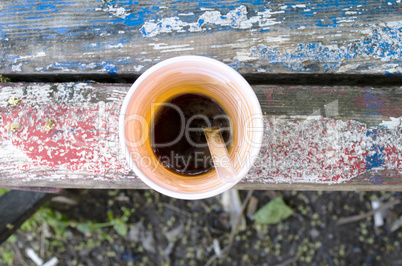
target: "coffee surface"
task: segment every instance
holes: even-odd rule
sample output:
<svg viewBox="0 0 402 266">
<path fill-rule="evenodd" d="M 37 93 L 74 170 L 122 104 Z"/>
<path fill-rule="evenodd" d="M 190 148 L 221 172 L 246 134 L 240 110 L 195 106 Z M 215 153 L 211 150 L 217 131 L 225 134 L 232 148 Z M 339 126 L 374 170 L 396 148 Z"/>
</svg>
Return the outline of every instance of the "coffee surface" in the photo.
<svg viewBox="0 0 402 266">
<path fill-rule="evenodd" d="M 192 93 L 176 96 L 165 102 L 156 110 L 151 128 L 151 144 L 153 152 L 165 168 L 182 175 L 197 175 L 205 173 L 209 171 L 214 167 L 204 133 L 202 127 L 220 127 L 222 130 L 222 136 L 228 148 L 230 148 L 232 135 L 230 125 L 230 119 L 224 110 L 215 100 L 201 94 Z"/>
</svg>

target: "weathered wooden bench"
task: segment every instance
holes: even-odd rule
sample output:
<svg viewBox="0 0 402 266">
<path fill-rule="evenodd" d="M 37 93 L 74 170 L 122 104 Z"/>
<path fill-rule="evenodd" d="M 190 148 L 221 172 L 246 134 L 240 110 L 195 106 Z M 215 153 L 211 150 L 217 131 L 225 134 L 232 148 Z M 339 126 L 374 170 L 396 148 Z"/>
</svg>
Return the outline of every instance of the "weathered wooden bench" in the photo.
<svg viewBox="0 0 402 266">
<path fill-rule="evenodd" d="M 1 61 L 0 73 L 11 80 L 0 84 L 0 186 L 76 188 L 146 188 L 128 167 L 119 149 L 118 120 L 121 103 L 132 82 L 149 67 L 165 59 L 180 55 L 203 55 L 222 61 L 240 72 L 253 86 L 261 104 L 265 118 L 264 144 L 256 165 L 237 188 L 250 189 L 374 190 L 402 190 L 402 21 L 400 1 L 367 1 L 362 3 L 354 1 L 320 2 L 299 1 L 294 3 L 283 1 L 270 2 L 258 1 L 199 1 L 158 2 L 58 0 L 50 2 L 40 0 L 36 1 L 6 1 L 1 3 L 0 28 Z"/>
</svg>

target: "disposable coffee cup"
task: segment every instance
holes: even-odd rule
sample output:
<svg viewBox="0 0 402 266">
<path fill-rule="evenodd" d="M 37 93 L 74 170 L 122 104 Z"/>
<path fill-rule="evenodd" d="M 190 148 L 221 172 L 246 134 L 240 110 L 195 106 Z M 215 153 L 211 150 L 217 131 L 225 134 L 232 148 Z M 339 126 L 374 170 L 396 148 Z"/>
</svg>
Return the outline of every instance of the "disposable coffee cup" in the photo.
<svg viewBox="0 0 402 266">
<path fill-rule="evenodd" d="M 215 196 L 231 188 L 245 176 L 253 165 L 258 156 L 262 141 L 263 131 L 263 119 L 260 104 L 253 90 L 244 78 L 232 68 L 214 59 L 198 56 L 180 56 L 163 61 L 155 65 L 143 73 L 135 82 L 129 90 L 125 98 L 121 109 L 119 125 L 119 134 L 121 147 L 129 166 L 141 180 L 153 189 L 161 193 L 175 198 L 186 199 L 200 199 Z M 232 140 L 229 154 L 235 173 L 233 182 L 224 182 L 219 179 L 214 169 L 202 174 L 193 176 L 181 175 L 166 168 L 157 158 L 152 148 L 151 128 L 154 116 L 161 104 L 178 95 L 183 95 L 188 93 L 197 93 L 213 99 L 223 108 L 231 120 L 232 130 Z"/>
</svg>

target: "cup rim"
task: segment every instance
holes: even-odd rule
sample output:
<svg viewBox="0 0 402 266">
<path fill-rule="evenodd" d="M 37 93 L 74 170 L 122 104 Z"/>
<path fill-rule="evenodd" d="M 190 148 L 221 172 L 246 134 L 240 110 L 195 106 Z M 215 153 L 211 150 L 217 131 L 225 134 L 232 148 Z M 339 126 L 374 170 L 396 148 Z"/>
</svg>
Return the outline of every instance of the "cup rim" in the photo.
<svg viewBox="0 0 402 266">
<path fill-rule="evenodd" d="M 259 153 L 262 143 L 263 131 L 256 131 L 253 140 L 255 146 L 250 148 L 249 157 L 251 156 L 251 160 L 247 163 L 247 167 L 242 167 L 238 173 L 237 181 L 232 183 L 225 183 L 212 190 L 201 192 L 178 192 L 169 190 L 151 181 L 137 166 L 130 155 L 128 148 L 125 142 L 126 137 L 125 132 L 125 115 L 132 97 L 143 81 L 145 80 L 155 72 L 172 64 L 180 62 L 199 62 L 216 65 L 220 68 L 224 69 L 225 74 L 234 78 L 239 82 L 243 83 L 242 90 L 250 90 L 253 92 L 247 95 L 250 105 L 254 106 L 258 113 L 253 113 L 253 115 L 257 115 L 262 117 L 262 113 L 260 104 L 253 90 L 249 84 L 237 71 L 225 64 L 214 59 L 202 56 L 188 55 L 190 56 L 181 56 L 170 58 L 158 63 L 147 70 L 136 80 L 130 88 L 125 97 L 122 105 L 119 117 L 119 134 L 121 149 L 123 151 L 129 166 L 142 181 L 151 188 L 161 193 L 171 197 L 190 200 L 207 198 L 215 196 L 229 189 L 238 183 L 248 172 L 253 165 Z M 263 128 L 263 124 L 262 119 L 256 119 L 256 128 Z"/>
</svg>

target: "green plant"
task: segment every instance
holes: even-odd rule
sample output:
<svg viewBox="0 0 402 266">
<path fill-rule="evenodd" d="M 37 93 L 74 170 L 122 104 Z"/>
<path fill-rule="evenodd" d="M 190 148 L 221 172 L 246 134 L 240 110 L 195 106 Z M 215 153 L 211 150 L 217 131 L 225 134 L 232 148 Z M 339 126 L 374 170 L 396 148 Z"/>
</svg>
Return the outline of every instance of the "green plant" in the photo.
<svg viewBox="0 0 402 266">
<path fill-rule="evenodd" d="M 2 252 L 0 260 L 1 264 L 10 264 L 11 266 L 11 263 L 14 257 L 14 252 L 10 251 L 2 251 L 1 254 Z"/>
<path fill-rule="evenodd" d="M 0 188 L 0 196 L 1 196 L 8 192 L 9 190 L 10 189 Z"/>
<path fill-rule="evenodd" d="M 54 234 L 54 238 L 63 239 L 67 238 L 66 229 L 71 223 L 68 220 L 66 216 L 58 211 L 53 210 L 47 207 L 41 207 L 33 216 L 33 217 L 24 222 L 24 223 L 21 227 L 21 231 L 33 231 L 39 226 L 44 223 L 50 226 Z"/>
<path fill-rule="evenodd" d="M 5 77 L 2 75 L 0 75 L 0 82 L 10 82 L 10 79 L 6 77 Z"/>
<path fill-rule="evenodd" d="M 282 198 L 283 197 L 277 197 L 266 204 L 257 211 L 254 217 L 256 222 L 260 224 L 276 224 L 287 218 L 293 214 L 294 213 L 292 209 L 286 205 Z"/>
<path fill-rule="evenodd" d="M 102 223 L 98 223 L 90 221 L 88 221 L 81 223 L 76 224 L 76 229 L 85 234 L 88 234 L 92 232 L 100 232 L 103 237 L 108 238 L 100 229 L 104 227 L 107 227 L 112 226 L 113 228 L 120 236 L 125 237 L 127 234 L 127 225 L 126 223 L 128 222 L 129 218 L 134 211 L 134 209 L 130 209 L 123 207 L 121 209 L 123 213 L 124 214 L 120 217 L 114 217 L 112 212 L 109 211 L 108 214 L 109 222 Z"/>
<path fill-rule="evenodd" d="M 44 206 L 37 211 L 30 219 L 26 220 L 20 228 L 17 234 L 27 232 L 34 235 L 33 236 L 43 228 L 42 226 L 48 226 L 48 228 L 52 233 L 50 238 L 46 238 L 45 241 L 46 249 L 52 252 L 57 250 L 59 251 L 64 249 L 66 239 L 68 239 L 71 234 L 68 233 L 68 227 L 76 228 L 77 230 L 86 235 L 93 234 L 95 239 L 91 238 L 84 246 L 88 247 L 96 245 L 100 245 L 100 241 L 104 241 L 113 242 L 113 236 L 101 228 L 108 227 L 113 227 L 117 234 L 123 237 L 127 236 L 127 223 L 131 215 L 136 210 L 123 207 L 121 209 L 122 215 L 118 217 L 115 217 L 112 212 L 108 212 L 109 221 L 104 223 L 100 223 L 92 221 L 87 221 L 79 223 L 73 221 L 69 221 L 65 215 L 58 211 L 53 210 L 46 206 Z M 12 235 L 7 241 L 0 246 L 0 265 L 14 265 L 14 254 L 15 252 L 13 246 L 17 240 L 17 235 Z M 0 195 L 6 193 L 8 189 L 0 189 Z"/>
</svg>

